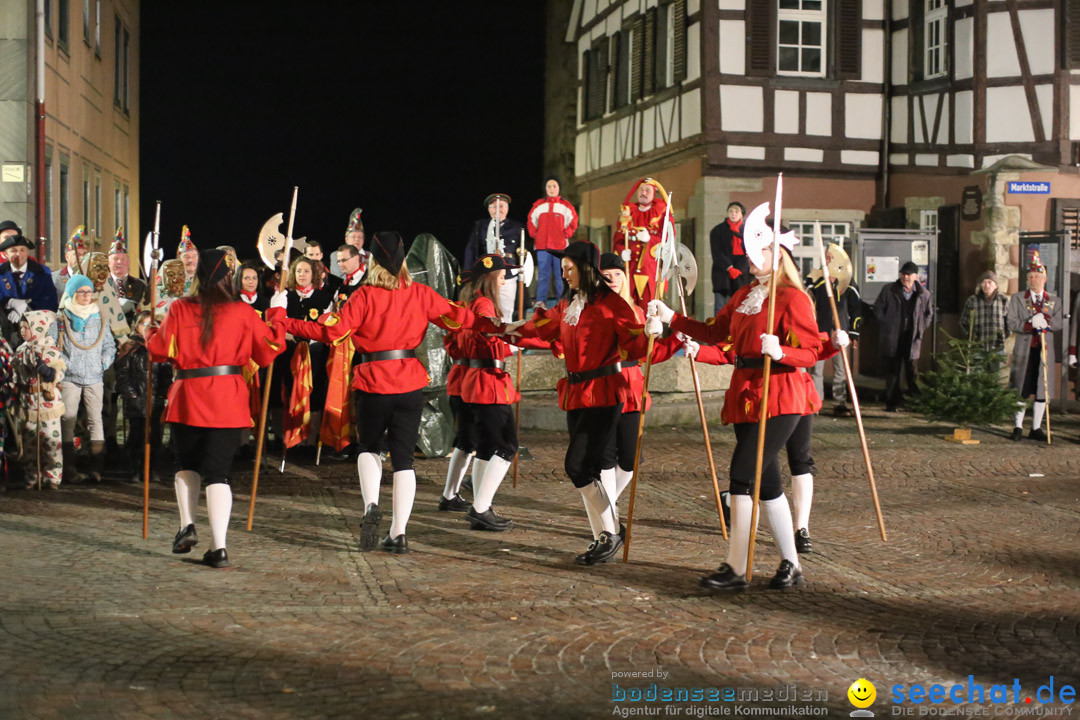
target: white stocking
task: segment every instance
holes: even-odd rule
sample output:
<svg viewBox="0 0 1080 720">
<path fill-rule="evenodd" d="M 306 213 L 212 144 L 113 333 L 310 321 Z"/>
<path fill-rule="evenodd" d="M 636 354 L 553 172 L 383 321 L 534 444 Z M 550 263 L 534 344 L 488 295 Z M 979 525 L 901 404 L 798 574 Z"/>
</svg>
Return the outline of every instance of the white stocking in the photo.
<svg viewBox="0 0 1080 720">
<path fill-rule="evenodd" d="M 808 529 L 808 525 L 813 495 L 813 474 L 792 475 L 792 488 L 796 519 L 796 529 Z"/>
<path fill-rule="evenodd" d="M 1033 405 L 1033 413 L 1032 430 L 1041 428 L 1042 423 L 1045 412 L 1047 403 L 1043 401 L 1035 401 Z"/>
<path fill-rule="evenodd" d="M 393 492 L 392 496 L 393 516 L 389 533 L 391 538 L 395 538 L 405 533 L 406 526 L 410 517 L 416 492 L 416 478 L 414 470 L 404 470 L 393 472 Z"/>
<path fill-rule="evenodd" d="M 193 471 L 180 471 L 175 474 L 174 484 L 180 517 L 180 530 L 194 523 L 200 494 L 201 478 L 199 474 Z"/>
<path fill-rule="evenodd" d="M 474 489 L 473 508 L 477 514 L 485 512 L 490 508 L 496 493 L 512 464 L 512 462 L 494 454 L 488 462 L 483 476 L 482 487 Z"/>
<path fill-rule="evenodd" d="M 446 481 L 444 486 L 443 497 L 449 500 L 456 496 L 460 490 L 460 487 L 466 473 L 472 457 L 471 454 L 458 448 L 454 448 L 450 460 L 448 468 Z"/>
<path fill-rule="evenodd" d="M 580 489 L 586 503 L 587 510 L 598 518 L 600 530 L 613 534 L 617 534 L 617 528 L 612 508 L 604 494 L 602 487 L 597 480 Z"/>
<path fill-rule="evenodd" d="M 358 454 L 357 461 L 358 474 L 365 510 L 369 504 L 379 504 L 379 494 L 381 482 L 381 464 L 378 454 L 366 452 Z"/>
<path fill-rule="evenodd" d="M 753 504 L 752 498 L 747 495 L 730 495 L 731 523 L 729 530 L 729 550 L 727 562 L 738 575 L 745 575 Z"/>
<path fill-rule="evenodd" d="M 782 495 L 769 501 L 761 501 L 760 505 L 764 508 L 764 513 L 769 524 L 771 532 L 783 559 L 791 561 L 797 568 L 800 566 L 794 538 L 790 508 L 786 497 Z"/>
<path fill-rule="evenodd" d="M 206 490 L 207 498 L 207 507 L 212 538 L 211 550 L 225 549 L 227 531 L 231 513 L 232 501 L 231 487 L 225 483 L 214 483 L 207 486 Z"/>
</svg>

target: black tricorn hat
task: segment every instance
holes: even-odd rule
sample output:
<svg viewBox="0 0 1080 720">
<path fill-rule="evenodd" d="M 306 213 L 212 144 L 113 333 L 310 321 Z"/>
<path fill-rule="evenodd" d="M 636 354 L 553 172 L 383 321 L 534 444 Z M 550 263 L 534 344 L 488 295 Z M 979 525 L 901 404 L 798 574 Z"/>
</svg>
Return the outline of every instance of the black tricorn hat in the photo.
<svg viewBox="0 0 1080 720">
<path fill-rule="evenodd" d="M 5 220 L 0 223 L 0 233 L 9 230 L 15 230 L 17 235 L 22 235 L 22 230 L 14 221 L 10 220 Z"/>
<path fill-rule="evenodd" d="M 484 274 L 497 271 L 504 271 L 508 269 L 516 269 L 518 266 L 507 261 L 503 256 L 496 254 L 490 254 L 479 257 L 468 272 L 469 278 L 474 279 Z"/>
<path fill-rule="evenodd" d="M 600 270 L 615 269 L 622 270 L 625 274 L 625 264 L 620 255 L 613 253 L 605 253 L 601 255 L 599 264 Z"/>
<path fill-rule="evenodd" d="M 10 236 L 0 244 L 0 251 L 4 251 L 17 246 L 22 246 L 32 250 L 35 248 L 35 244 L 29 239 L 24 237 L 20 234 Z"/>
<path fill-rule="evenodd" d="M 228 255 L 224 250 L 214 249 L 200 251 L 196 273 L 200 288 L 207 288 L 230 276 L 232 271 L 229 262 Z"/>
<path fill-rule="evenodd" d="M 592 243 L 588 241 L 577 241 L 570 243 L 563 251 L 548 251 L 553 255 L 560 258 L 565 257 L 586 264 L 590 265 L 599 271 L 600 267 L 600 253 L 598 248 Z"/>
<path fill-rule="evenodd" d="M 404 244 L 400 234 L 393 231 L 375 232 L 372 247 L 372 255 L 374 260 L 393 275 L 398 275 L 405 258 Z"/>
</svg>

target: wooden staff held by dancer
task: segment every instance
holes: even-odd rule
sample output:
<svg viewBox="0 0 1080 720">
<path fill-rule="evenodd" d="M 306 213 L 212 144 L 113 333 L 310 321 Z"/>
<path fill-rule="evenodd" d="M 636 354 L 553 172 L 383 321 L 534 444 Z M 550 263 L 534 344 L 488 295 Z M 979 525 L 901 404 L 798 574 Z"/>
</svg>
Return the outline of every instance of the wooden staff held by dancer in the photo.
<svg viewBox="0 0 1080 720">
<path fill-rule="evenodd" d="M 151 438 L 153 398 L 153 362 L 147 362 L 147 401 L 144 440 L 143 471 L 144 476 L 143 497 L 143 514 L 142 537 L 145 541 L 148 537 L 148 522 L 151 467 Z M 150 286 L 150 303 L 151 323 L 156 324 L 155 308 L 157 300 L 156 293 L 157 275 L 159 259 L 159 249 L 161 202 L 157 200 L 155 213 L 154 230 L 149 239 L 151 247 L 150 262 L 147 275 Z"/>
<path fill-rule="evenodd" d="M 264 447 L 266 422 L 273 369 L 273 362 L 267 366 L 261 407 L 256 439 L 256 454 L 254 464 L 254 471 L 246 530 L 250 532 L 252 528 L 262 454 Z M 288 226 L 277 289 L 278 293 L 284 291 L 293 241 L 293 233 L 298 191 L 298 186 L 294 186 L 294 190 L 291 203 Z"/>
<path fill-rule="evenodd" d="M 524 320 L 524 303 L 525 285 L 524 272 L 525 258 L 527 251 L 525 247 L 525 232 L 522 228 L 518 251 L 518 261 L 517 279 L 518 283 L 518 320 Z M 519 451 L 515 453 L 512 470 L 513 474 L 512 487 L 516 488 L 518 476 L 518 464 L 520 453 L 520 418 L 521 398 L 515 406 L 515 435 L 518 439 Z M 515 385 L 519 395 L 521 392 L 522 358 L 523 348 L 516 348 L 516 376 Z"/>
<path fill-rule="evenodd" d="M 645 410 L 649 384 L 656 335 L 648 334 L 647 347 L 645 359 L 644 380 L 641 402 L 641 409 L 636 439 L 633 469 L 630 486 L 630 496 L 623 550 L 623 563 L 628 562 L 631 534 L 636 493 L 636 484 L 638 479 L 646 411 Z M 671 221 L 671 201 L 672 193 L 668 193 L 660 249 L 658 254 L 654 279 L 654 286 L 659 291 L 664 257 L 672 257 L 664 254 L 663 243 L 669 241 L 669 228 Z M 649 251 L 647 245 L 642 251 L 642 256 Z M 670 237 L 673 241 L 673 232 Z"/>
<path fill-rule="evenodd" d="M 882 512 L 878 495 L 864 427 L 853 374 L 846 347 L 840 347 L 840 355 L 844 370 L 850 398 L 852 402 L 863 455 L 882 541 L 887 541 Z M 815 240 L 819 253 L 825 288 L 832 314 L 834 328 L 841 329 L 836 299 L 833 292 L 825 248 L 821 233 L 820 222 L 815 221 L 814 232 Z"/>
</svg>

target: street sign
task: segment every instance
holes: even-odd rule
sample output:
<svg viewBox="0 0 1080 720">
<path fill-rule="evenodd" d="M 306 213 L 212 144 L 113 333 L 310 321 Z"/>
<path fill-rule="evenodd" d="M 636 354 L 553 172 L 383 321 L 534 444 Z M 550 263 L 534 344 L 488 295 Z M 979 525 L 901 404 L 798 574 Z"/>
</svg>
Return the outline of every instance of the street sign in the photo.
<svg viewBox="0 0 1080 720">
<path fill-rule="evenodd" d="M 1011 194 L 1050 194 L 1050 182 L 1032 182 L 1010 181 L 1008 184 L 1008 192 Z"/>
</svg>

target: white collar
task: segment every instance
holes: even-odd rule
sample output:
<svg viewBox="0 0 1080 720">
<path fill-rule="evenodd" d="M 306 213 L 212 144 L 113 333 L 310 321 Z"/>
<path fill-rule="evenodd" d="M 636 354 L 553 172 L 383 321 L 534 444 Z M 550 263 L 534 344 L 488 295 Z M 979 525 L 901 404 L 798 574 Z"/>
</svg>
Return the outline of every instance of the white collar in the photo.
<svg viewBox="0 0 1080 720">
<path fill-rule="evenodd" d="M 127 275 L 121 278 L 111 273 L 110 274 L 111 279 L 118 285 L 122 285 L 130 275 Z"/>
<path fill-rule="evenodd" d="M 21 272 L 25 273 L 28 269 L 28 261 L 27 263 L 17 269 L 12 262 L 11 266 L 11 270 L 14 274 L 14 272 Z"/>
</svg>

